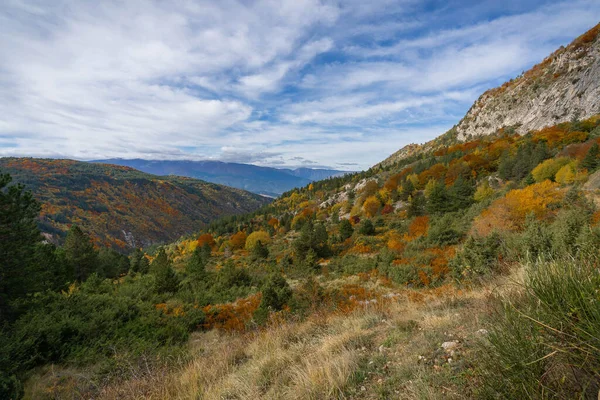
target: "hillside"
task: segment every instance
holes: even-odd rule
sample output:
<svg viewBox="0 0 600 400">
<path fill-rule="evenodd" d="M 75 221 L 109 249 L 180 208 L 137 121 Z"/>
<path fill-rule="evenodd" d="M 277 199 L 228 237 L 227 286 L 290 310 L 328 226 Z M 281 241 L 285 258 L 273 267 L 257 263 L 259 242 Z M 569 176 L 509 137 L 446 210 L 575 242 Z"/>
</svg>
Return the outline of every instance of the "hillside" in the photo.
<svg viewBox="0 0 600 400">
<path fill-rule="evenodd" d="M 131 167 L 141 171 L 157 175 L 173 175 L 190 177 L 237 188 L 264 195 L 276 197 L 287 191 L 297 187 L 303 187 L 313 181 L 344 174 L 346 172 L 334 170 L 302 168 L 294 169 L 280 169 L 237 163 L 230 163 L 218 161 L 191 161 L 124 159 L 107 159 L 93 162 L 106 163 Z"/>
<path fill-rule="evenodd" d="M 600 23 L 574 40 L 569 46 L 562 47 L 526 72 L 496 88 L 491 89 L 482 94 L 457 125 L 443 135 L 423 145 L 411 144 L 399 150 L 378 165 L 387 166 L 417 152 L 426 152 L 451 144 L 485 135 L 491 135 L 503 129 L 520 134 L 576 119 L 585 119 L 600 112 Z"/>
<path fill-rule="evenodd" d="M 15 182 L 22 183 L 33 192 L 42 205 L 40 224 L 43 232 L 52 236 L 54 240 L 60 241 L 71 224 L 77 224 L 92 235 L 97 242 L 123 250 L 169 241 L 198 229 L 202 224 L 222 216 L 252 211 L 268 202 L 265 198 L 239 190 L 188 178 L 176 177 L 158 177 L 141 172 L 132 168 L 64 160 L 20 158 L 0 158 L 0 171 L 11 174 Z"/>
</svg>

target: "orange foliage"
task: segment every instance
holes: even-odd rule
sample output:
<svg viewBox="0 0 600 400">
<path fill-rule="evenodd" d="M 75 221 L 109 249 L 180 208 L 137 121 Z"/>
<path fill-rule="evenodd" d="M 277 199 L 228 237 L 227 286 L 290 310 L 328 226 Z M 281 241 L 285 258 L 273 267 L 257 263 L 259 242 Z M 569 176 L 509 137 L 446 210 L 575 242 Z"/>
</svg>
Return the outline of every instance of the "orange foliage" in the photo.
<svg viewBox="0 0 600 400">
<path fill-rule="evenodd" d="M 212 235 L 207 233 L 199 236 L 197 240 L 198 246 L 201 247 L 207 244 L 212 248 L 214 247 L 216 243 Z"/>
<path fill-rule="evenodd" d="M 578 49 L 585 46 L 586 45 L 593 42 L 598 36 L 600 33 L 600 24 L 599 24 L 594 27 L 574 40 L 573 43 L 574 48 Z"/>
<path fill-rule="evenodd" d="M 558 155 L 561 156 L 566 156 L 571 158 L 575 158 L 581 160 L 585 157 L 587 153 L 593 144 L 595 142 L 600 144 L 600 139 L 596 139 L 595 141 L 590 141 L 583 143 L 578 143 L 572 144 L 564 148 Z"/>
<path fill-rule="evenodd" d="M 365 254 L 372 253 L 373 251 L 371 247 L 367 245 L 361 244 L 357 244 L 349 250 L 349 253 L 361 254 Z"/>
<path fill-rule="evenodd" d="M 398 253 L 400 253 L 404 250 L 405 246 L 405 243 L 396 235 L 395 235 L 389 239 L 387 243 L 387 248 Z"/>
<path fill-rule="evenodd" d="M 453 247 L 448 247 L 444 249 L 436 248 L 432 248 L 427 251 L 436 257 L 430 263 L 432 271 L 434 277 L 442 277 L 446 275 L 449 271 L 448 264 L 448 260 L 454 257 L 455 251 Z"/>
<path fill-rule="evenodd" d="M 548 180 L 528 186 L 523 189 L 518 189 L 510 191 L 504 198 L 496 200 L 489 208 L 482 212 L 480 216 L 476 217 L 473 224 L 473 231 L 480 235 L 487 235 L 494 230 L 505 231 L 517 231 L 522 229 L 527 215 L 532 212 L 538 219 L 546 219 L 552 217 L 556 212 L 550 209 L 549 205 L 558 203 L 563 199 L 564 192 L 560 190 L 559 185 Z"/>
<path fill-rule="evenodd" d="M 424 186 L 428 181 L 432 179 L 437 180 L 441 179 L 445 174 L 447 169 L 443 164 L 439 163 L 434 165 L 428 169 L 422 172 L 418 176 L 419 182 L 421 186 Z"/>
<path fill-rule="evenodd" d="M 279 225 L 279 221 L 278 219 L 273 217 L 274 218 L 269 219 L 268 224 L 269 225 L 274 228 L 275 228 Z"/>
<path fill-rule="evenodd" d="M 367 289 L 363 286 L 354 284 L 345 284 L 341 290 L 341 297 L 337 303 L 337 307 L 338 311 L 345 314 L 353 311 L 359 306 L 365 306 L 374 300 L 375 304 L 383 299 L 374 292 Z"/>
<path fill-rule="evenodd" d="M 260 304 L 262 296 L 259 292 L 244 299 L 237 300 L 237 302 L 218 305 L 208 305 L 202 309 L 206 315 L 204 326 L 205 329 L 218 329 L 230 332 L 236 331 L 241 332 L 245 330 L 248 323 L 251 320 L 254 313 Z"/>
<path fill-rule="evenodd" d="M 388 204 L 386 204 L 381 211 L 382 216 L 383 215 L 386 215 L 392 213 L 394 211 L 394 207 L 392 205 Z"/>
<path fill-rule="evenodd" d="M 596 211 L 592 216 L 592 223 L 591 221 L 592 226 L 597 226 L 600 222 L 600 211 Z"/>
<path fill-rule="evenodd" d="M 461 159 L 457 160 L 454 160 L 451 162 L 446 174 L 444 182 L 447 185 L 452 185 L 456 180 L 460 176 L 464 176 L 462 177 L 468 178 L 471 172 L 469 165 Z"/>
<path fill-rule="evenodd" d="M 419 237 L 426 235 L 427 233 L 429 222 L 429 216 L 421 216 L 419 217 L 415 217 L 411 223 L 408 229 L 408 239 L 413 240 Z"/>
<path fill-rule="evenodd" d="M 243 249 L 244 248 L 246 243 L 247 235 L 244 231 L 239 231 L 231 236 L 230 241 L 233 250 Z"/>
<path fill-rule="evenodd" d="M 425 271 L 421 270 L 417 272 L 419 273 L 418 274 L 420 282 L 425 286 L 428 286 L 431 282 L 431 280 Z"/>
<path fill-rule="evenodd" d="M 550 148 L 555 148 L 569 144 L 574 143 L 582 142 L 586 140 L 589 135 L 585 132 L 577 132 L 579 131 L 569 132 L 570 123 L 566 122 L 554 126 L 546 127 L 533 133 L 532 138 L 534 142 L 538 142 L 542 140 L 545 140 Z"/>
<path fill-rule="evenodd" d="M 387 180 L 384 184 L 384 188 L 391 192 L 397 189 L 399 182 L 400 178 L 401 178 L 400 174 L 395 174 L 387 179 Z"/>
</svg>

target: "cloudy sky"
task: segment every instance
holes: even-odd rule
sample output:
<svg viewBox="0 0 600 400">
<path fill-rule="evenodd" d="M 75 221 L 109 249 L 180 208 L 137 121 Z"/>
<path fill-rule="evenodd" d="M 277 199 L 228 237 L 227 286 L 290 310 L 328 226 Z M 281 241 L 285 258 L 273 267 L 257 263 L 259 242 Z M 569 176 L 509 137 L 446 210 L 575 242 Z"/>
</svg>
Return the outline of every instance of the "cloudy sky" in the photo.
<svg viewBox="0 0 600 400">
<path fill-rule="evenodd" d="M 293 0 L 239 1 L 226 0 L 120 1 L 0 0 L 0 156 L 17 155 L 87 159 L 116 157 L 158 159 L 215 159 L 269 166 L 324 166 L 355 170 L 369 167 L 406 144 L 430 140 L 457 123 L 481 92 L 519 74 L 600 21 L 600 1 L 594 0 L 547 1 L 539 0 L 399 0 L 341 1 Z"/>
</svg>

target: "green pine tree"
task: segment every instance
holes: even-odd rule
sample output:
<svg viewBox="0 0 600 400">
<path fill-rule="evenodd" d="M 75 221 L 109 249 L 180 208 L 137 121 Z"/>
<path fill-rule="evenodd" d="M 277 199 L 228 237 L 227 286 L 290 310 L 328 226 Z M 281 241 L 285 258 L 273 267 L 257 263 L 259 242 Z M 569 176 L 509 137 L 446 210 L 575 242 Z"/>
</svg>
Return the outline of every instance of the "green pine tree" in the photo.
<svg viewBox="0 0 600 400">
<path fill-rule="evenodd" d="M 192 254 L 186 265 L 186 271 L 190 277 L 191 277 L 195 280 L 203 281 L 207 278 L 206 265 L 208 264 L 210 257 L 210 245 L 208 255 L 203 245 L 202 247 L 197 247 Z"/>
<path fill-rule="evenodd" d="M 88 276 L 97 271 L 98 267 L 98 255 L 89 236 L 74 224 L 68 232 L 65 241 L 64 248 L 66 259 L 74 275 L 74 278 L 79 281 L 84 281 Z"/>
<path fill-rule="evenodd" d="M 369 219 L 364 219 L 360 224 L 359 226 L 358 233 L 362 235 L 368 235 L 366 236 L 374 235 L 375 233 L 375 228 L 371 220 Z"/>
<path fill-rule="evenodd" d="M 597 142 L 596 141 L 590 148 L 581 163 L 581 167 L 586 169 L 590 172 L 594 171 L 599 167 L 600 148 Z"/>
<path fill-rule="evenodd" d="M 164 248 L 160 248 L 156 257 L 150 265 L 150 271 L 155 277 L 155 291 L 160 294 L 163 293 L 176 293 L 178 290 L 179 280 L 165 251 Z"/>
<path fill-rule="evenodd" d="M 428 196 L 426 208 L 429 214 L 433 214 L 440 213 L 444 213 L 450 210 L 450 197 L 446 189 L 445 185 L 441 182 L 435 182 Z"/>
<path fill-rule="evenodd" d="M 252 250 L 252 254 L 254 258 L 259 259 L 264 259 L 268 258 L 269 254 L 269 251 L 267 247 L 259 240 L 253 248 Z"/>
<path fill-rule="evenodd" d="M 412 217 L 421 216 L 425 214 L 425 207 L 426 203 L 425 198 L 421 192 L 418 192 L 409 198 L 409 206 L 407 212 L 408 217 Z"/>
<path fill-rule="evenodd" d="M 400 199 L 404 200 L 405 201 L 409 199 L 413 194 L 415 190 L 415 188 L 411 180 L 407 179 L 402 185 L 402 190 L 400 194 Z"/>
<path fill-rule="evenodd" d="M 352 225 L 348 219 L 342 219 L 339 225 L 340 237 L 341 241 L 344 241 L 352 236 L 354 231 Z"/>
<path fill-rule="evenodd" d="M 36 219 L 41 208 L 30 192 L 24 190 L 22 185 L 8 185 L 13 179 L 7 174 L 0 174 L 0 324 L 9 310 L 9 301 L 21 297 L 30 292 L 36 277 L 30 274 L 36 263 L 36 246 L 42 239 L 38 229 Z"/>
<path fill-rule="evenodd" d="M 460 210 L 468 208 L 474 201 L 473 197 L 475 190 L 475 186 L 473 182 L 465 179 L 461 176 L 459 176 L 450 189 L 448 195 L 449 195 L 450 203 L 448 208 L 452 211 Z"/>
</svg>

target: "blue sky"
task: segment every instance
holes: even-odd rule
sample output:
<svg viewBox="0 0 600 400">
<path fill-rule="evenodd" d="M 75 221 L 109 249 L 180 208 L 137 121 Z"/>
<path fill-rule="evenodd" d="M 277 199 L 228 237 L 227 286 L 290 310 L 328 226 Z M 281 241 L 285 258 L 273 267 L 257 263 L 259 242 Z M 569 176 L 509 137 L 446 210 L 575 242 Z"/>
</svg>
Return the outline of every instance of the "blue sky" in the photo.
<svg viewBox="0 0 600 400">
<path fill-rule="evenodd" d="M 457 123 L 481 92 L 519 74 L 600 21 L 600 3 L 596 0 L 547 1 L 447 1 L 379 0 L 319 1 L 315 0 L 219 1 L 39 1 L 3 0 L 0 4 L 0 157 L 9 155 L 93 159 L 114 157 L 160 159 L 213 159 L 269 166 L 324 166 L 354 170 L 368 168 L 408 143 L 421 143 L 438 136 Z"/>
</svg>

